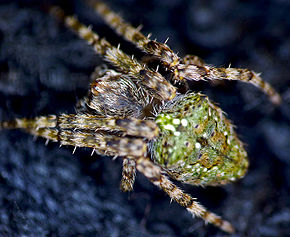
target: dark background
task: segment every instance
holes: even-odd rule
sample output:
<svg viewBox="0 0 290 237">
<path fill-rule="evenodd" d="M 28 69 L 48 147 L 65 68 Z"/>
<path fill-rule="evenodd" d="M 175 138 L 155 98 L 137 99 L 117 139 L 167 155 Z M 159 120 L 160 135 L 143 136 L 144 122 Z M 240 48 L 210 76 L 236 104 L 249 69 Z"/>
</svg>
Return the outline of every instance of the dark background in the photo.
<svg viewBox="0 0 290 237">
<path fill-rule="evenodd" d="M 245 67 L 263 73 L 263 78 L 274 86 L 281 94 L 284 100 L 280 107 L 273 106 L 263 94 L 253 86 L 237 82 L 226 82 L 215 85 L 196 83 L 192 89 L 203 92 L 220 105 L 237 127 L 238 134 L 246 144 L 251 165 L 247 176 L 237 183 L 215 188 L 200 188 L 179 184 L 183 188 L 208 208 L 233 223 L 237 230 L 236 236 L 289 236 L 290 230 L 290 156 L 290 88 L 289 62 L 290 50 L 290 2 L 285 0 L 267 1 L 246 1 L 228 0 L 210 1 L 178 0 L 156 1 L 111 0 L 108 4 L 135 26 L 144 25 L 143 31 L 146 35 L 151 32 L 159 41 L 163 41 L 169 36 L 168 44 L 182 56 L 189 53 L 199 55 L 209 63 L 219 66 Z M 45 140 L 40 138 L 34 141 L 33 137 L 19 131 L 0 131 L 0 236 L 227 236 L 223 232 L 197 218 L 193 219 L 189 213 L 175 203 L 171 203 L 167 196 L 138 173 L 134 192 L 129 194 L 119 191 L 119 182 L 121 174 L 121 161 L 105 157 L 90 156 L 91 149 L 79 149 L 72 155 L 72 147 L 59 148 L 57 144 L 50 143 L 45 147 Z M 90 74 L 102 61 L 86 44 L 45 12 L 51 1 L 2 1 L 0 7 L 0 119 L 5 120 L 17 117 L 30 117 L 41 115 L 74 112 L 75 102 L 86 94 Z M 121 41 L 121 46 L 127 53 L 141 55 L 137 50 L 114 34 L 93 11 L 79 1 L 69 1 L 61 4 L 65 11 L 76 13 L 83 22 L 93 24 L 95 30 L 115 44 Z"/>
</svg>

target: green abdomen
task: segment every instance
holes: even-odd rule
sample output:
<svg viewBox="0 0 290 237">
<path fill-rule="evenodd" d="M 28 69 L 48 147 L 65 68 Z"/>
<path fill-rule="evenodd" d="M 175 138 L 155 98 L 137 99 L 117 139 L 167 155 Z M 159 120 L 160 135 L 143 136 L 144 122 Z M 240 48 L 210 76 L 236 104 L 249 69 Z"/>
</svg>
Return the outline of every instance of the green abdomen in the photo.
<svg viewBox="0 0 290 237">
<path fill-rule="evenodd" d="M 208 98 L 200 94 L 192 93 L 178 99 L 175 103 L 173 103 L 165 110 L 157 116 L 156 121 L 160 129 L 160 135 L 154 143 L 152 153 L 154 161 L 166 169 L 171 176 L 180 181 L 197 185 L 214 185 L 223 184 L 237 179 L 243 177 L 247 169 L 248 165 L 247 155 L 242 143 L 237 137 L 232 126 L 219 108 L 210 102 Z"/>
</svg>

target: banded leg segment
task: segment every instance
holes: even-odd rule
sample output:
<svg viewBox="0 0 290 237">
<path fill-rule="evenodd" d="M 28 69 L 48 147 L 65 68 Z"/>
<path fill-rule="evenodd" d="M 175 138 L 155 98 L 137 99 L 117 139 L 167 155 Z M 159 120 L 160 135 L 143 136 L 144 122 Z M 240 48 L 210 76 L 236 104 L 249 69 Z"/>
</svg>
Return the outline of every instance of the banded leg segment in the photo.
<svg viewBox="0 0 290 237">
<path fill-rule="evenodd" d="M 17 119 L 13 121 L 0 123 L 0 129 L 12 129 L 21 128 L 31 134 L 42 137 L 55 142 L 60 142 L 61 145 L 71 145 L 77 147 L 90 147 L 95 149 L 97 153 L 115 156 L 130 156 L 137 157 L 143 155 L 147 152 L 146 142 L 142 139 L 152 139 L 153 137 L 158 135 L 158 128 L 154 121 L 141 120 L 130 118 L 119 119 L 109 118 L 107 119 L 85 114 L 77 115 L 73 114 L 67 115 L 64 115 L 57 116 L 53 115 L 47 116 L 37 117 L 33 119 Z"/>
<path fill-rule="evenodd" d="M 95 10 L 105 21 L 109 26 L 115 30 L 118 34 L 122 36 L 127 40 L 133 43 L 140 49 L 144 51 L 149 54 L 153 55 L 161 61 L 165 66 L 169 67 L 173 67 L 178 64 L 180 60 L 178 56 L 164 43 L 160 43 L 154 40 L 150 40 L 149 37 L 145 37 L 139 30 L 138 28 L 135 28 L 131 25 L 123 20 L 119 15 L 114 12 L 104 3 L 100 1 L 88 0 L 87 1 Z"/>
<path fill-rule="evenodd" d="M 120 189 L 125 192 L 134 190 L 133 189 L 133 186 L 135 181 L 136 171 L 136 163 L 134 159 L 130 159 L 124 158 L 123 163 L 122 177 L 120 185 Z"/>
<path fill-rule="evenodd" d="M 186 56 L 182 58 L 182 63 L 186 65 L 190 65 L 203 66 L 207 65 L 204 61 L 204 60 L 199 57 L 195 55 L 186 55 Z"/>
<path fill-rule="evenodd" d="M 51 13 L 59 19 L 63 20 L 67 27 L 71 29 L 83 39 L 87 41 L 89 45 L 92 45 L 97 53 L 102 56 L 104 56 L 107 61 L 111 63 L 124 73 L 136 78 L 141 85 L 153 91 L 153 95 L 162 99 L 163 100 L 169 100 L 175 97 L 176 91 L 175 87 L 165 80 L 165 79 L 160 73 L 153 71 L 142 65 L 136 60 L 132 57 L 130 57 L 118 48 L 111 45 L 108 41 L 103 38 L 100 38 L 99 35 L 93 32 L 90 27 L 88 27 L 80 23 L 75 17 L 71 16 L 65 16 L 64 12 L 59 8 L 55 7 L 51 9 Z"/>
<path fill-rule="evenodd" d="M 197 81 L 202 80 L 236 80 L 252 84 L 261 90 L 268 95 L 272 103 L 277 104 L 281 104 L 281 97 L 274 89 L 270 84 L 262 80 L 262 78 L 256 73 L 252 71 L 247 69 L 233 68 L 217 68 L 205 65 L 204 66 L 200 66 L 188 64 L 189 65 L 180 64 L 176 70 L 176 78 L 180 79 L 195 80 Z"/>
<path fill-rule="evenodd" d="M 179 82 L 185 79 L 192 80 L 204 80 L 206 79 L 211 80 L 215 79 L 226 80 L 238 80 L 250 83 L 257 87 L 270 97 L 271 102 L 278 105 L 281 101 L 281 96 L 271 87 L 269 83 L 263 81 L 261 77 L 256 73 L 247 69 L 223 68 L 214 68 L 206 65 L 203 60 L 196 56 L 191 56 L 189 55 L 181 59 L 165 44 L 153 41 L 146 37 L 135 28 L 123 20 L 119 15 L 114 12 L 104 3 L 100 1 L 91 0 L 87 0 L 92 7 L 101 15 L 108 25 L 109 25 L 119 34 L 129 41 L 137 45 L 138 48 L 158 58 L 169 71 L 173 72 L 173 82 Z"/>
<path fill-rule="evenodd" d="M 41 128 L 37 130 L 26 128 L 25 131 L 33 135 L 39 136 L 55 142 L 58 142 L 62 145 L 68 145 L 76 147 L 88 147 L 93 148 L 95 152 L 102 155 L 115 156 L 129 156 L 133 157 L 142 155 L 146 154 L 147 147 L 145 142 L 141 139 L 137 138 L 124 138 L 96 133 L 90 132 L 79 131 L 65 130 L 59 130 L 55 128 Z"/>
<path fill-rule="evenodd" d="M 62 145 L 70 145 L 76 147 L 88 147 L 93 148 L 95 152 L 102 155 L 117 156 L 138 156 L 146 153 L 147 146 L 143 139 L 136 138 L 118 137 L 106 134 L 98 133 L 91 131 L 84 132 L 86 131 L 61 130 L 54 128 L 41 128 L 37 130 L 24 129 L 28 132 L 34 135 L 46 138 L 53 141 L 58 142 Z"/>
<path fill-rule="evenodd" d="M 37 118 L 29 119 L 24 118 L 22 119 L 16 119 L 12 121 L 2 122 L 0 124 L 0 128 L 5 129 L 14 129 L 21 128 L 33 131 L 35 130 L 34 134 L 38 136 L 37 131 L 43 128 L 52 128 L 60 130 L 86 131 L 91 130 L 92 132 L 96 132 L 100 130 L 104 132 L 118 132 L 123 136 L 129 135 L 144 138 L 151 139 L 158 135 L 158 127 L 154 121 L 146 120 L 142 120 L 134 118 L 125 118 L 121 119 L 113 118 L 101 118 L 93 115 L 81 114 L 63 114 L 58 116 L 54 115 L 35 117 Z"/>
<path fill-rule="evenodd" d="M 138 28 L 135 28 L 130 24 L 124 21 L 124 19 L 113 11 L 104 3 L 100 1 L 92 0 L 86 0 L 105 21 L 106 23 L 120 35 L 130 42 L 134 44 L 140 49 L 148 54 L 153 55 L 161 61 L 170 71 L 174 72 L 175 68 L 180 64 L 193 64 L 198 66 L 205 65 L 203 60 L 197 56 L 189 55 L 185 57 L 181 60 L 169 47 L 166 43 L 161 43 L 154 40 L 150 40 L 149 37 L 145 37 Z"/>
<path fill-rule="evenodd" d="M 178 187 L 169 180 L 166 176 L 161 173 L 161 168 L 153 163 L 149 158 L 142 157 L 137 160 L 137 170 L 142 173 L 154 184 L 160 188 L 168 194 L 170 198 L 174 200 L 182 206 L 186 208 L 189 212 L 195 216 L 201 217 L 203 219 L 207 222 L 214 224 L 222 230 L 229 233 L 233 233 L 235 230 L 231 224 L 215 214 L 207 210 L 193 198 L 189 195 L 185 193 Z"/>
<path fill-rule="evenodd" d="M 157 136 L 159 131 L 157 126 L 155 122 L 150 120 L 142 120 L 134 118 L 100 118 L 96 116 L 84 114 L 70 114 L 68 115 L 64 114 L 59 116 L 55 120 L 55 125 L 60 127 L 62 129 L 85 130 L 91 130 L 94 132 L 102 131 L 109 132 L 116 132 L 120 133 L 120 136 L 125 136 L 129 135 L 148 139 L 152 139 Z"/>
</svg>

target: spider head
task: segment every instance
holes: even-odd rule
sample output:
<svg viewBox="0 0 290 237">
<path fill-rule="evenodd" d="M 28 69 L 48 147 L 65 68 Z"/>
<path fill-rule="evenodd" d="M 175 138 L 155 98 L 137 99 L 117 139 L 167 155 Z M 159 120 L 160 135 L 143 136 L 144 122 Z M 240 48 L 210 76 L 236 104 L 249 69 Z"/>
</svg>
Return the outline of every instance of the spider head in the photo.
<svg viewBox="0 0 290 237">
<path fill-rule="evenodd" d="M 93 80 L 91 84 L 89 94 L 86 100 L 86 106 L 91 112 L 101 114 L 105 116 L 124 116 L 124 115 L 136 117 L 140 117 L 142 113 L 144 107 L 148 102 L 146 96 L 142 90 L 137 88 L 137 87 L 128 76 L 117 73 L 112 70 L 106 70 L 102 76 Z"/>
</svg>

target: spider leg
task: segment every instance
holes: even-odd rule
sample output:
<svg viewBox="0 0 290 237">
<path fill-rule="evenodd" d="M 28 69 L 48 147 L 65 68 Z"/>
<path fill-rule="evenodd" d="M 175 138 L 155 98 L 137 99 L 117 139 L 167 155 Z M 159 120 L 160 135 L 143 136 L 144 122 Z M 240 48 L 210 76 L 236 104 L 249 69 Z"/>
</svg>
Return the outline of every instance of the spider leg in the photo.
<svg viewBox="0 0 290 237">
<path fill-rule="evenodd" d="M 147 120 L 140 120 L 132 118 L 117 119 L 111 118 L 107 119 L 85 114 L 77 115 L 73 114 L 69 115 L 64 114 L 59 116 L 54 115 L 38 117 L 31 119 L 16 119 L 12 121 L 5 122 L 1 122 L 0 127 L 2 129 L 10 129 L 21 128 L 33 135 L 39 136 L 55 142 L 60 142 L 61 145 L 71 145 L 77 147 L 89 147 L 94 148 L 98 154 L 125 156 L 130 156 L 134 157 L 144 155 L 146 152 L 146 143 L 143 138 L 151 139 L 158 134 L 158 128 L 155 122 Z"/>
<path fill-rule="evenodd" d="M 211 223 L 215 225 L 225 232 L 232 233 L 235 231 L 233 227 L 229 222 L 224 220 L 220 217 L 213 213 L 209 211 L 204 207 L 196 201 L 196 199 L 191 197 L 190 195 L 185 193 L 178 187 L 169 180 L 162 172 L 160 166 L 155 165 L 149 158 L 141 157 L 137 159 L 137 170 L 147 177 L 151 182 L 160 188 L 168 194 L 170 198 L 174 200 L 179 204 L 187 209 L 190 213 L 203 219 L 207 222 Z"/>
<path fill-rule="evenodd" d="M 177 66 L 178 70 L 175 71 L 176 75 L 175 78 L 185 78 L 189 80 L 237 80 L 252 84 L 261 90 L 270 97 L 271 102 L 275 104 L 281 104 L 281 97 L 268 82 L 263 81 L 259 74 L 252 71 L 248 69 L 232 68 L 218 68 L 212 67 L 206 64 L 202 59 L 197 56 L 193 55 L 186 55 L 182 60 L 182 64 Z"/>
<path fill-rule="evenodd" d="M 68 115 L 64 114 L 59 116 L 54 115 L 37 117 L 32 119 L 16 119 L 12 121 L 5 121 L 0 123 L 0 129 L 16 129 L 20 128 L 33 135 L 42 137 L 55 142 L 60 142 L 61 145 L 71 145 L 77 147 L 92 147 L 96 153 L 103 155 L 118 156 L 129 156 L 134 157 L 146 154 L 146 142 L 142 138 L 151 139 L 158 134 L 158 129 L 155 123 L 149 120 L 140 120 L 133 118 L 115 119 L 117 118 L 102 118 L 95 116 L 83 114 L 70 114 Z M 133 184 L 135 179 L 136 165 L 135 160 L 125 158 L 123 162 L 123 168 L 121 184 L 121 189 L 124 191 L 131 191 L 133 188 Z M 129 135 L 135 137 L 121 137 Z M 110 132 L 114 134 L 114 135 L 105 133 Z M 119 132 L 119 137 L 115 134 Z"/>
<path fill-rule="evenodd" d="M 165 78 L 159 73 L 151 70 L 146 67 L 141 65 L 138 61 L 131 57 L 126 54 L 117 47 L 112 46 L 108 41 L 103 38 L 100 38 L 99 35 L 92 31 L 91 28 L 84 25 L 79 22 L 76 17 L 70 16 L 65 16 L 64 12 L 58 7 L 51 8 L 51 13 L 56 17 L 61 20 L 65 22 L 66 26 L 71 29 L 78 34 L 80 38 L 86 40 L 89 45 L 92 45 L 97 53 L 105 58 L 105 59 L 116 67 L 122 72 L 140 80 L 141 85 L 153 91 L 153 95 L 163 100 L 169 100 L 175 97 L 176 90 L 174 86 L 167 82 Z"/>
<path fill-rule="evenodd" d="M 127 40 L 135 44 L 138 48 L 147 53 L 153 55 L 161 61 L 163 65 L 164 65 L 170 69 L 179 63 L 180 59 L 165 43 L 160 43 L 154 40 L 150 40 L 149 37 L 144 36 L 140 31 L 140 29 L 134 27 L 130 24 L 124 21 L 121 16 L 112 11 L 106 4 L 100 1 L 87 0 L 88 4 L 92 6 L 99 15 L 104 19 L 106 23 L 120 35 L 124 37 Z"/>
<path fill-rule="evenodd" d="M 106 4 L 99 1 L 87 0 L 94 8 L 103 18 L 109 26 L 110 26 L 119 34 L 129 41 L 137 45 L 138 48 L 158 58 L 161 62 L 168 70 L 173 72 L 173 81 L 176 82 L 184 80 L 182 79 L 205 80 L 205 79 L 212 80 L 216 79 L 225 80 L 238 80 L 250 83 L 257 87 L 269 96 L 271 101 L 275 104 L 281 104 L 281 96 L 271 87 L 269 83 L 263 81 L 261 77 L 256 73 L 247 69 L 223 68 L 215 68 L 207 66 L 204 63 L 198 56 L 187 56 L 182 60 L 164 43 L 157 42 L 146 37 L 140 32 L 138 28 L 135 28 L 125 21 L 117 14 L 110 9 Z M 193 70 L 189 69 L 192 67 L 196 69 Z"/>
<path fill-rule="evenodd" d="M 134 159 L 130 159 L 126 158 L 123 160 L 123 164 L 122 177 L 120 185 L 120 189 L 125 192 L 128 191 L 132 191 L 133 189 L 133 185 L 135 180 L 136 170 L 136 163 Z"/>
<path fill-rule="evenodd" d="M 207 64 L 204 61 L 204 60 L 199 57 L 195 55 L 186 55 L 186 56 L 182 58 L 182 63 L 186 64 L 184 65 L 188 65 L 192 64 L 198 66 L 204 66 Z"/>
<path fill-rule="evenodd" d="M 271 102 L 277 105 L 281 103 L 281 97 L 270 84 L 262 80 L 258 73 L 255 72 L 248 69 L 234 68 L 216 68 L 211 66 L 205 65 L 201 66 L 189 64 L 187 65 L 181 63 L 175 71 L 177 79 L 182 80 L 184 79 L 189 80 L 197 80 L 195 81 L 204 80 L 237 80 L 248 83 L 252 84 L 261 90 L 268 95 Z"/>
</svg>

